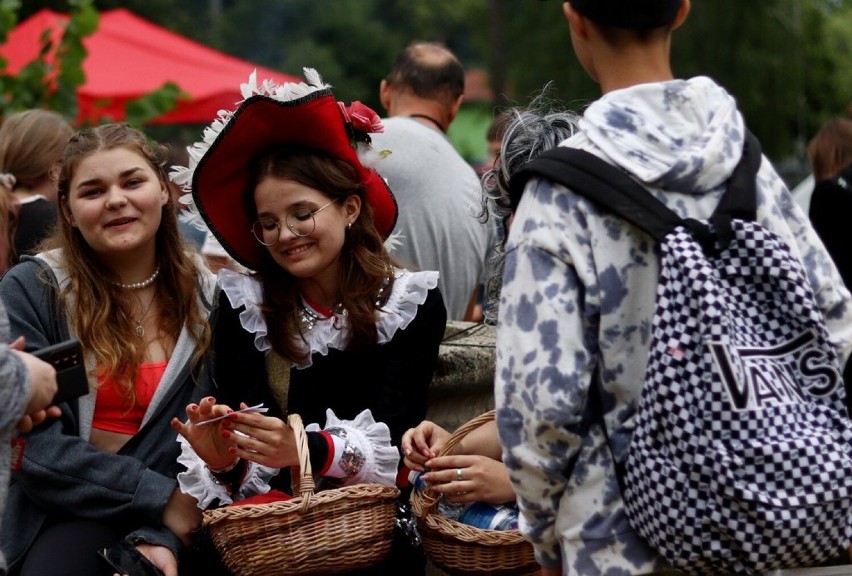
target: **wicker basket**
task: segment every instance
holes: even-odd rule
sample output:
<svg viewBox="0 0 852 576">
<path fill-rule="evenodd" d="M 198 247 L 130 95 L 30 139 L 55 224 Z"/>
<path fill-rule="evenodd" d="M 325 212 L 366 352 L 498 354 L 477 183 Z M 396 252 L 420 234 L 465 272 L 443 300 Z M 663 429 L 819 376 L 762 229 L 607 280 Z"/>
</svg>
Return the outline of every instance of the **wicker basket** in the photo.
<svg viewBox="0 0 852 576">
<path fill-rule="evenodd" d="M 532 546 L 523 538 L 518 530 L 491 530 L 474 527 L 448 518 L 437 511 L 438 495 L 427 490 L 413 490 L 411 497 L 412 510 L 418 520 L 418 527 L 427 556 L 437 567 L 454 576 L 479 575 L 507 576 L 540 574 L 541 568 L 535 559 Z M 451 436 L 441 451 L 441 455 L 447 454 L 458 442 L 472 430 L 495 418 L 493 409 L 471 420 L 457 429 Z"/>
<path fill-rule="evenodd" d="M 276 574 L 299 575 L 335 574 L 372 566 L 380 562 L 389 552 L 393 536 L 398 488 L 374 484 L 363 484 L 322 491 L 316 494 L 303 424 L 299 415 L 290 415 L 289 422 L 295 433 L 300 466 L 292 468 L 293 493 L 299 495 L 290 500 L 271 503 L 224 507 L 205 511 L 203 522 L 226 566 L 238 576 L 255 576 Z"/>
</svg>

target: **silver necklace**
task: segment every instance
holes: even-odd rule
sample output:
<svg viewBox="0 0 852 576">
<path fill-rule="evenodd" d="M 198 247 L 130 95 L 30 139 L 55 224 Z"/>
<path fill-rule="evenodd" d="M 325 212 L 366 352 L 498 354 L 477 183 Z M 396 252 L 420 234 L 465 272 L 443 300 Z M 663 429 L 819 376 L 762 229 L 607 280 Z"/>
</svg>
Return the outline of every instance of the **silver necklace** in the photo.
<svg viewBox="0 0 852 576">
<path fill-rule="evenodd" d="M 326 317 L 316 312 L 307 305 L 303 303 L 298 313 L 299 321 L 304 331 L 311 331 L 319 321 L 328 320 L 334 318 L 338 315 L 346 316 L 349 313 L 343 308 L 342 303 L 338 303 L 333 309 L 332 316 Z"/>
<path fill-rule="evenodd" d="M 155 281 L 159 274 L 160 270 L 160 265 L 158 264 L 155 270 L 152 275 L 145 279 L 139 282 L 127 283 L 120 283 L 108 280 L 109 283 L 115 286 L 125 289 L 131 289 L 133 290 L 145 288 L 151 285 Z"/>
<path fill-rule="evenodd" d="M 328 320 L 334 317 L 336 329 L 340 327 L 337 316 L 348 317 L 348 311 L 343 307 L 342 303 L 338 303 L 332 310 L 332 316 L 326 317 L 319 314 L 303 302 L 298 314 L 298 316 L 303 332 L 311 331 L 319 321 Z M 375 305 L 378 309 L 382 304 L 382 296 L 390 279 L 387 278 L 377 293 Z"/>
<path fill-rule="evenodd" d="M 156 298 L 156 291 L 144 312 L 138 320 L 131 316 L 131 318 L 136 324 L 135 332 L 140 338 L 144 337 L 145 333 L 144 328 L 142 324 L 144 320 L 150 311 Z M 142 302 L 141 299 L 138 299 L 141 306 Z"/>
<path fill-rule="evenodd" d="M 299 311 L 299 320 L 304 331 L 308 331 L 312 330 L 318 321 L 326 319 L 308 308 L 304 303 Z"/>
</svg>

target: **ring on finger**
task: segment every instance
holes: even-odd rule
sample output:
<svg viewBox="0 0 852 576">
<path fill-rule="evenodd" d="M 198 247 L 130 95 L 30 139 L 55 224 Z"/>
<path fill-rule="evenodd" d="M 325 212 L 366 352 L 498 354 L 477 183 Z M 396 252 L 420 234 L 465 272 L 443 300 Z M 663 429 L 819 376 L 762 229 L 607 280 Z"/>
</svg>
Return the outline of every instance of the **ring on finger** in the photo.
<svg viewBox="0 0 852 576">
<path fill-rule="evenodd" d="M 457 468 L 456 471 L 456 480 L 458 481 L 462 481 L 463 477 L 462 469 L 461 468 Z"/>
</svg>

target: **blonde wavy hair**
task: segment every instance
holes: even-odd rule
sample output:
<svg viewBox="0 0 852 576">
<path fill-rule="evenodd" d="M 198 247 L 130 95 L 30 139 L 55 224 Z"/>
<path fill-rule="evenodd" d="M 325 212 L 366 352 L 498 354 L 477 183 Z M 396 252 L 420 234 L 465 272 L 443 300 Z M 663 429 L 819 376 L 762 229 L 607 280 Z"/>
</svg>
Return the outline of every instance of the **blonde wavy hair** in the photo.
<svg viewBox="0 0 852 576">
<path fill-rule="evenodd" d="M 42 245 L 42 249 L 61 248 L 71 283 L 58 295 L 84 348 L 94 353 L 97 360 L 96 375 L 114 380 L 117 390 L 131 402 L 135 401 L 134 378 L 145 357 L 145 346 L 135 332 L 135 327 L 128 311 L 132 304 L 132 294 L 110 282 L 119 280 L 86 242 L 77 228 L 70 225 L 66 218 L 60 218 L 56 233 Z M 156 235 L 156 255 L 160 268 L 155 298 L 162 313 L 158 331 L 166 350 L 171 353 L 185 322 L 198 348 L 192 360 L 194 369 L 210 345 L 210 327 L 199 306 L 197 295 L 199 290 L 198 271 L 182 239 L 178 226 L 175 200 L 172 194 L 162 209 L 162 220 Z M 57 176 L 59 203 L 67 202 L 70 185 L 76 169 L 84 158 L 100 151 L 124 148 L 138 154 L 150 163 L 164 187 L 170 191 L 166 172 L 167 158 L 166 148 L 149 141 L 141 132 L 124 124 L 109 124 L 82 130 L 73 136 L 65 150 Z M 73 309 L 67 305 L 69 301 L 75 301 Z"/>
</svg>

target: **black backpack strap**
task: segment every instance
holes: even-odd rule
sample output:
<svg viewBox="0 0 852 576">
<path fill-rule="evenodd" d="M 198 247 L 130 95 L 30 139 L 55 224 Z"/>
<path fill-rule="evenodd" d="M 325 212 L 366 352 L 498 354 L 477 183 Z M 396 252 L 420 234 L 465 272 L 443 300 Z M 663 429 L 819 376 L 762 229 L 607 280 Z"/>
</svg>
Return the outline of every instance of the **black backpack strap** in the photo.
<svg viewBox="0 0 852 576">
<path fill-rule="evenodd" d="M 510 184 L 512 209 L 516 209 L 526 183 L 532 176 L 540 176 L 565 186 L 571 190 L 593 201 L 602 207 L 647 232 L 660 242 L 673 228 L 682 223 L 683 219 L 664 205 L 644 187 L 617 168 L 591 153 L 574 148 L 558 147 L 547 151 L 528 163 L 512 177 Z"/>
<path fill-rule="evenodd" d="M 757 203 L 756 176 L 762 161 L 762 151 L 758 140 L 750 131 L 746 131 L 743 153 L 737 166 L 728 181 L 726 190 L 710 218 L 710 222 L 721 244 L 728 245 L 731 237 L 731 220 L 735 218 L 746 221 L 756 221 Z"/>
<path fill-rule="evenodd" d="M 547 151 L 528 163 L 511 178 L 510 193 L 512 209 L 516 209 L 527 181 L 534 176 L 544 177 L 554 182 L 559 183 L 593 201 L 605 209 L 646 232 L 660 242 L 676 226 L 683 225 L 691 229 L 701 242 L 716 240 L 706 224 L 690 219 L 683 219 L 659 200 L 643 186 L 622 171 L 591 153 L 573 148 L 558 147 Z M 756 216 L 756 186 L 755 177 L 761 161 L 761 148 L 755 137 L 747 131 L 743 154 L 728 183 L 728 188 L 710 219 L 711 223 L 723 239 L 732 218 L 754 220 Z"/>
</svg>

